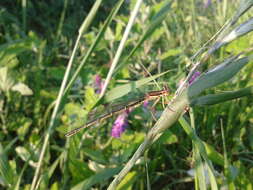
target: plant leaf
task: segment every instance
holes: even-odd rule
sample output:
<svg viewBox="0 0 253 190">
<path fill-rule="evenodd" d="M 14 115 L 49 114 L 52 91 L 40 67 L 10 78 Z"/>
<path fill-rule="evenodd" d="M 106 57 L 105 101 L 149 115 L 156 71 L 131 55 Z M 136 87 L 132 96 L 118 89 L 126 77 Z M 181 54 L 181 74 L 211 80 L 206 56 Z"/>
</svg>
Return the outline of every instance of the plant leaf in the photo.
<svg viewBox="0 0 253 190">
<path fill-rule="evenodd" d="M 0 69 L 0 90 L 2 90 L 4 92 L 8 92 L 13 85 L 14 83 L 13 79 L 9 76 L 8 72 L 8 68 L 7 67 L 3 67 L 1 68 Z"/>
<path fill-rule="evenodd" d="M 253 55 L 250 56 L 241 58 L 236 58 L 231 60 L 227 62 L 226 61 L 220 64 L 213 69 L 209 71 L 201 76 L 189 87 L 188 96 L 191 98 L 199 94 L 206 89 L 216 86 L 230 79 L 242 69 L 249 61 L 253 59 Z"/>
<path fill-rule="evenodd" d="M 154 80 L 159 77 L 165 74 L 170 71 L 166 71 L 166 72 L 161 73 L 147 78 L 141 79 L 137 81 L 130 82 L 130 83 L 113 88 L 113 89 L 106 93 L 104 100 L 105 102 L 109 102 L 113 101 L 113 100 L 121 97 L 128 94 L 130 92 L 141 87 L 142 85 L 146 84 L 151 81 Z"/>
<path fill-rule="evenodd" d="M 26 85 L 23 83 L 18 83 L 14 85 L 14 87 L 13 85 L 11 89 L 14 91 L 18 91 L 21 95 L 26 96 L 28 96 L 33 95 L 33 91 Z"/>
<path fill-rule="evenodd" d="M 192 100 L 191 101 L 191 106 L 199 106 L 212 105 L 220 103 L 231 100 L 238 98 L 240 98 L 246 96 L 253 95 L 253 86 L 249 86 L 251 87 L 244 88 L 236 91 L 222 93 L 220 94 L 211 94 L 204 96 L 198 97 Z"/>
<path fill-rule="evenodd" d="M 210 54 L 211 54 L 222 46 L 223 46 L 236 39 L 252 31 L 253 29 L 253 18 L 252 18 L 247 21 L 243 23 L 230 32 L 229 34 L 225 36 L 221 39 L 218 38 L 216 42 L 208 52 Z"/>
</svg>

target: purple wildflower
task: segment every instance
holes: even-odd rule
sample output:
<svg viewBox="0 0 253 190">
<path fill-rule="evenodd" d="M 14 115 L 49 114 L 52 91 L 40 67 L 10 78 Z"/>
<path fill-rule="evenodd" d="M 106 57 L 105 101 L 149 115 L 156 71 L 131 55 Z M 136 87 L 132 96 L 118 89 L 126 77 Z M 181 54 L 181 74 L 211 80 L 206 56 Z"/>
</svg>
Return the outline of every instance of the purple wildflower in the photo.
<svg viewBox="0 0 253 190">
<path fill-rule="evenodd" d="M 146 108 L 148 107 L 149 101 L 147 100 L 146 99 L 143 103 L 143 107 Z"/>
<path fill-rule="evenodd" d="M 96 91 L 97 94 L 100 94 L 103 87 L 104 83 L 101 78 L 100 75 L 96 74 L 98 75 L 95 75 L 95 80 L 94 84 Z"/>
<path fill-rule="evenodd" d="M 204 8 L 208 8 L 212 3 L 212 0 L 204 0 L 203 6 Z M 219 3 L 223 0 L 215 0 Z"/>
<path fill-rule="evenodd" d="M 192 75 L 192 76 L 189 81 L 190 86 L 199 76 L 200 76 L 201 72 L 197 71 Z"/>
<path fill-rule="evenodd" d="M 125 130 L 127 126 L 127 118 L 129 114 L 129 111 L 128 111 L 124 112 L 125 113 L 119 115 L 115 121 L 112 128 L 111 132 L 111 136 L 113 136 L 115 138 L 119 138 L 121 135 Z"/>
<path fill-rule="evenodd" d="M 207 8 L 211 5 L 212 1 L 213 0 L 205 0 L 204 4 L 204 8 Z"/>
</svg>

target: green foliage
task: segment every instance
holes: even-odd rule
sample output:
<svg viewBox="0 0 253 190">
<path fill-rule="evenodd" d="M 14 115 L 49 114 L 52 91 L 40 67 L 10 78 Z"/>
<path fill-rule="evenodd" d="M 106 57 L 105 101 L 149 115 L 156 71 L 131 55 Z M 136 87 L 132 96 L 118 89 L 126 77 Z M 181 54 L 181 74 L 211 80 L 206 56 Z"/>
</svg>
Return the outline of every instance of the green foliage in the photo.
<svg viewBox="0 0 253 190">
<path fill-rule="evenodd" d="M 102 88 L 96 82 L 96 74 L 104 81 L 107 76 L 130 19 L 130 15 L 139 0 L 131 1 L 84 1 L 80 0 L 48 1 L 17 1 L 1 0 L 0 7 L 0 189 L 106 189 L 119 172 L 125 171 L 125 166 L 131 168 L 116 185 L 118 189 L 222 189 L 253 189 L 253 177 L 252 157 L 253 147 L 252 70 L 252 46 L 252 0 L 214 1 L 205 9 L 202 0 L 191 0 L 143 1 L 134 20 L 115 68 L 112 73 L 105 96 L 101 98 L 98 92 Z M 167 126 L 160 130 L 158 126 L 172 116 L 164 115 L 166 110 L 176 114 L 178 110 L 174 110 L 174 104 L 163 112 L 164 108 L 161 104 L 157 105 L 154 113 L 141 106 L 131 111 L 128 117 L 128 126 L 124 134 L 118 139 L 111 137 L 111 129 L 115 116 L 86 129 L 70 138 L 63 136 L 67 131 L 83 125 L 94 118 L 93 109 L 98 113 L 108 113 L 110 106 L 128 101 L 151 90 L 158 90 L 165 84 L 170 87 L 170 97 L 177 101 L 181 94 L 174 94 L 178 88 L 179 84 L 197 62 L 202 74 L 190 87 L 186 88 L 188 101 L 191 105 L 190 114 L 185 114 L 169 130 Z M 158 131 L 147 144 L 146 153 L 132 158 L 149 138 L 152 131 Z M 216 34 L 215 38 L 210 42 L 206 42 Z M 154 116 L 160 120 L 156 123 Z"/>
</svg>

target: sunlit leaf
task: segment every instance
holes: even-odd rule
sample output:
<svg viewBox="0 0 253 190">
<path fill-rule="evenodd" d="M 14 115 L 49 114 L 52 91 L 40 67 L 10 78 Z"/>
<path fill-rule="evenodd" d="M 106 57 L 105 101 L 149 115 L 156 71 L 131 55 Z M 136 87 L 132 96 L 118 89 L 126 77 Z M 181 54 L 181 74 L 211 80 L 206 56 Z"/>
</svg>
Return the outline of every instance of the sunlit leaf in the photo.
<svg viewBox="0 0 253 190">
<path fill-rule="evenodd" d="M 13 85 L 14 84 L 14 80 L 9 76 L 8 69 L 7 67 L 3 67 L 1 68 L 0 69 L 0 90 L 4 92 L 8 92 Z"/>
<path fill-rule="evenodd" d="M 14 85 L 14 87 L 13 85 L 11 89 L 14 91 L 16 91 L 20 93 L 20 94 L 24 96 L 28 96 L 33 95 L 33 91 L 26 85 L 23 83 L 18 83 Z"/>
<path fill-rule="evenodd" d="M 107 92 L 105 96 L 105 100 L 106 102 L 110 102 L 125 95 L 126 95 L 132 91 L 134 91 L 139 88 L 143 85 L 147 84 L 148 82 L 152 81 L 161 76 L 165 74 L 170 71 L 166 71 L 168 72 L 165 72 L 142 79 L 138 80 L 139 81 L 134 81 L 124 85 L 119 86 L 114 88 L 108 92 Z"/>
</svg>

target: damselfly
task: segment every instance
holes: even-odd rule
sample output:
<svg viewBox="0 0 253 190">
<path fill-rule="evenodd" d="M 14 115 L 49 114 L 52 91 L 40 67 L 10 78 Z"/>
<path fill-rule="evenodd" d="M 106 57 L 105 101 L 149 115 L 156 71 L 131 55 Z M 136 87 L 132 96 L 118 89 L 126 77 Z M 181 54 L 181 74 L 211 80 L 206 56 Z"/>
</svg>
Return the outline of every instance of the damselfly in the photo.
<svg viewBox="0 0 253 190">
<path fill-rule="evenodd" d="M 80 127 L 74 129 L 65 134 L 66 137 L 70 137 L 74 135 L 83 129 L 84 129 L 102 121 L 106 120 L 106 119 L 111 117 L 114 115 L 122 113 L 125 111 L 129 111 L 129 110 L 137 107 L 144 103 L 146 101 L 159 99 L 164 96 L 168 96 L 169 95 L 169 91 L 168 87 L 165 86 L 162 90 L 155 91 L 151 91 L 147 93 L 142 97 L 137 100 L 133 101 L 127 105 L 116 109 L 108 113 L 102 115 L 97 118 L 90 121 L 84 125 Z"/>
</svg>

